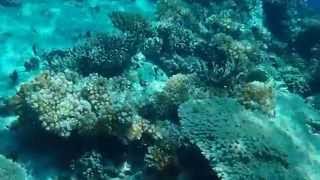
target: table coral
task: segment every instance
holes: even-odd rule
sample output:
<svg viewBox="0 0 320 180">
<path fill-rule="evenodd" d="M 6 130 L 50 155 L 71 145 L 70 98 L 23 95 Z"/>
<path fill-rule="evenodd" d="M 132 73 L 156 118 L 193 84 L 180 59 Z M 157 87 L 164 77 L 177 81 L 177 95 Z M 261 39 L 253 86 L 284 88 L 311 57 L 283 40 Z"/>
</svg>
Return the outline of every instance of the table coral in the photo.
<svg viewBox="0 0 320 180">
<path fill-rule="evenodd" d="M 223 179 L 253 179 L 266 178 L 281 179 L 285 178 L 296 179 L 303 179 L 303 174 L 295 169 L 295 165 L 287 158 L 286 151 L 294 147 L 291 141 L 284 143 L 283 140 L 288 138 L 271 123 L 266 121 L 267 118 L 263 115 L 258 113 L 253 113 L 244 109 L 239 103 L 232 99 L 224 98 L 214 98 L 205 100 L 192 100 L 187 102 L 180 106 L 179 111 L 179 115 L 182 126 L 182 131 L 193 143 L 199 147 L 203 154 L 209 161 L 213 170 L 217 172 Z M 272 132 L 272 137 L 266 134 Z M 260 125 L 263 121 L 264 125 Z"/>
<path fill-rule="evenodd" d="M 2 155 L 0 155 L 0 176 L 2 180 L 25 180 L 29 179 L 29 178 L 25 169 L 20 165 L 19 164 L 12 161 L 6 158 Z"/>
</svg>

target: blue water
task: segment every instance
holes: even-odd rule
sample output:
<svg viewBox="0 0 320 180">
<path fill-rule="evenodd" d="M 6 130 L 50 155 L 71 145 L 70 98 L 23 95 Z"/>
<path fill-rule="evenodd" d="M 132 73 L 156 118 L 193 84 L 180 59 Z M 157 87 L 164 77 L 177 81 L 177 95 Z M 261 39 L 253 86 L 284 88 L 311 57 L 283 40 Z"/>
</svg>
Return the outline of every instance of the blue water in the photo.
<svg viewBox="0 0 320 180">
<path fill-rule="evenodd" d="M 308 0 L 308 2 L 307 2 L 310 7 L 315 9 L 319 9 L 320 7 L 320 2 L 316 0 Z"/>
</svg>

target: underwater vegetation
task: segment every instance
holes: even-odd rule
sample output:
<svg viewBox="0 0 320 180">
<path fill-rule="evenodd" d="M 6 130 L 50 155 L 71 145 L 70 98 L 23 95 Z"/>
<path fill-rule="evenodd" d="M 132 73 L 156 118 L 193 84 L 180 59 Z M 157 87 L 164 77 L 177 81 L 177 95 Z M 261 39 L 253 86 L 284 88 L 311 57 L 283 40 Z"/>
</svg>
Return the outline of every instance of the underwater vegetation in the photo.
<svg viewBox="0 0 320 180">
<path fill-rule="evenodd" d="M 256 180 L 260 179 L 285 180 L 316 180 L 320 178 L 320 16 L 316 8 L 310 8 L 313 2 L 300 0 L 283 1 L 277 0 L 188 0 L 111 1 L 107 3 L 83 0 L 70 0 L 60 4 L 46 4 L 64 7 L 68 10 L 75 8 L 91 15 L 71 18 L 65 22 L 56 16 L 61 9 L 44 13 L 57 19 L 55 23 L 67 27 L 51 31 L 52 39 L 34 29 L 34 41 L 22 56 L 6 55 L 6 51 L 0 51 L 6 57 L 24 58 L 14 66 L 10 62 L 0 63 L 1 94 L 0 101 L 0 180 L 175 180 Z M 0 0 L 1 9 L 15 11 L 40 6 L 37 2 Z M 18 42 L 7 37 L 6 44 Z M 23 39 L 23 46 L 29 43 L 29 39 Z"/>
</svg>

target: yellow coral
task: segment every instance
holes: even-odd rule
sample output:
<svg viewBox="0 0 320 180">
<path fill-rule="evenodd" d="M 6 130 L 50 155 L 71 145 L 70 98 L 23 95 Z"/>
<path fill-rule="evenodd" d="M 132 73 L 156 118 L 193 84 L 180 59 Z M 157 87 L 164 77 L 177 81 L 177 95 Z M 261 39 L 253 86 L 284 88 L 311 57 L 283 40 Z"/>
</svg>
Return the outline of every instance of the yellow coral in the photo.
<svg viewBox="0 0 320 180">
<path fill-rule="evenodd" d="M 175 152 L 169 146 L 163 147 L 165 146 L 152 146 L 148 147 L 148 153 L 146 154 L 145 161 L 149 167 L 153 167 L 161 171 L 172 165 L 176 163 Z"/>
<path fill-rule="evenodd" d="M 263 111 L 264 112 L 269 114 L 273 114 L 274 113 L 275 103 L 275 94 L 272 81 L 268 82 L 252 81 L 254 82 L 247 83 L 243 88 L 241 92 L 241 95 L 240 102 L 248 108 L 258 109 Z"/>
</svg>

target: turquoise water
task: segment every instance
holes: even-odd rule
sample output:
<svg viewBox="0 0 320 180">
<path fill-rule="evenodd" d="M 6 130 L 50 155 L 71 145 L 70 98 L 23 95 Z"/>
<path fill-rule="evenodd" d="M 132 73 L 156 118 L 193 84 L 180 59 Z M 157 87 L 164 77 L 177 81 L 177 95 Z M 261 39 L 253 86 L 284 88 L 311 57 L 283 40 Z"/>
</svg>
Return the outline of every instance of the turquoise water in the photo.
<svg viewBox="0 0 320 180">
<path fill-rule="evenodd" d="M 320 176 L 320 28 L 319 1 L 232 0 L 74 0 L 0 0 L 0 180 L 217 180 L 259 180 L 318 180 Z"/>
</svg>

